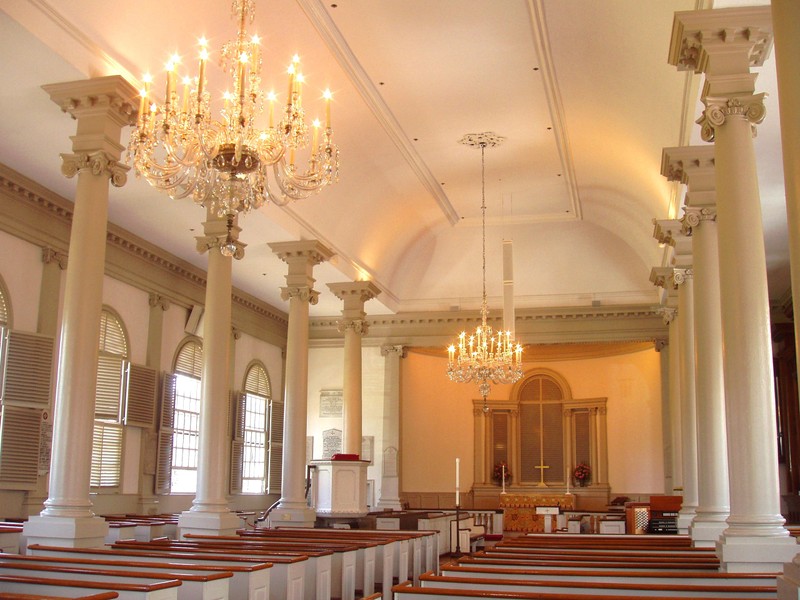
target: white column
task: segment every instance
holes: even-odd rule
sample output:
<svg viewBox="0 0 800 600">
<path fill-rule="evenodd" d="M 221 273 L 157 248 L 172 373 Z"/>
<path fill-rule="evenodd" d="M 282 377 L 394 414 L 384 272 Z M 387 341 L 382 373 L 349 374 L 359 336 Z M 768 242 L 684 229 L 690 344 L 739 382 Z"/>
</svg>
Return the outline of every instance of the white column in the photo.
<svg viewBox="0 0 800 600">
<path fill-rule="evenodd" d="M 671 180 L 678 180 L 687 186 L 685 214 L 682 220 L 684 232 L 691 236 L 695 287 L 694 301 L 695 315 L 694 326 L 698 445 L 698 504 L 697 513 L 690 530 L 694 546 L 713 547 L 724 529 L 730 510 L 726 432 L 725 425 L 725 406 L 719 278 L 719 259 L 716 222 L 716 187 L 713 145 L 664 149 L 662 157 L 662 174 Z"/>
<path fill-rule="evenodd" d="M 670 430 L 672 444 L 672 493 L 683 495 L 683 450 L 682 445 L 681 416 L 680 359 L 680 332 L 679 317 L 676 307 L 664 307 L 663 317 L 668 326 L 669 342 L 669 408 Z"/>
<path fill-rule="evenodd" d="M 230 348 L 232 277 L 232 258 L 242 259 L 244 255 L 244 245 L 238 242 L 239 227 L 234 224 L 229 231 L 236 248 L 234 256 L 224 256 L 220 250 L 227 242 L 228 233 L 227 219 L 218 217 L 209 209 L 204 227 L 205 235 L 197 237 L 197 251 L 208 253 L 208 264 L 203 325 L 203 374 L 201 384 L 199 447 L 196 494 L 191 509 L 180 514 L 178 525 L 182 535 L 189 533 L 232 535 L 239 526 L 241 520 L 228 508 L 227 495 L 229 491 L 229 439 L 227 418 L 220 417 L 228 414 L 230 398 L 229 358 Z"/>
<path fill-rule="evenodd" d="M 94 515 L 89 495 L 99 336 L 104 272 L 109 191 L 108 183 L 120 187 L 126 182 L 128 167 L 118 163 L 123 147 L 119 144 L 122 128 L 135 120 L 136 90 L 120 76 L 43 86 L 53 101 L 77 120 L 77 134 L 72 137 L 74 154 L 62 154 L 62 173 L 68 177 L 77 176 L 64 299 L 55 404 L 53 442 L 48 499 L 40 515 L 31 517 L 23 529 L 28 542 L 83 547 L 102 545 L 108 527 L 105 520 Z"/>
<path fill-rule="evenodd" d="M 715 141 L 717 212 L 726 405 L 731 509 L 727 527 L 716 547 L 724 571 L 777 571 L 797 553 L 796 543 L 784 527 L 780 509 L 776 425 L 766 264 L 755 155 L 752 139 L 755 125 L 764 119 L 763 95 L 753 95 L 756 75 L 750 72 L 750 66 L 762 64 L 771 49 L 771 17 L 769 7 L 746 8 L 677 13 L 670 54 L 671 63 L 707 74 L 703 91 L 704 113 L 698 121 L 704 141 Z"/>
<path fill-rule="evenodd" d="M 681 401 L 680 405 L 681 417 L 683 492 L 682 506 L 678 519 L 678 528 L 681 533 L 688 533 L 688 528 L 695 516 L 698 502 L 697 430 L 696 411 L 696 387 L 694 365 L 694 335 L 693 278 L 692 269 L 677 268 L 673 270 L 672 283 L 678 290 L 678 311 L 680 315 L 679 325 L 680 351 L 680 375 Z"/>
<path fill-rule="evenodd" d="M 287 286 L 282 289 L 282 298 L 289 301 L 289 313 L 286 354 L 284 435 L 281 497 L 278 507 L 273 511 L 272 522 L 284 526 L 308 527 L 314 524 L 316 517 L 315 511 L 308 507 L 304 496 L 305 484 L 308 387 L 308 358 L 309 304 L 317 304 L 319 292 L 313 289 L 314 280 L 312 276 L 314 266 L 330 258 L 334 254 L 315 239 L 293 242 L 269 243 L 271 250 L 288 265 Z"/>
<path fill-rule="evenodd" d="M 669 368 L 670 360 L 669 339 L 657 338 L 654 343 L 654 348 L 659 354 L 661 385 L 661 405 L 662 427 L 662 453 L 664 464 L 664 490 L 665 494 L 671 494 L 673 489 L 672 455 L 673 451 L 672 440 L 672 430 L 670 417 L 669 388 L 670 373 Z"/>
<path fill-rule="evenodd" d="M 342 319 L 338 322 L 339 331 L 344 333 L 344 369 L 343 402 L 343 452 L 360 456 L 362 448 L 362 336 L 368 332 L 368 324 L 365 318 L 364 306 L 365 302 L 377 296 L 381 291 L 370 281 L 327 284 L 329 288 L 343 302 Z"/>
<path fill-rule="evenodd" d="M 384 382 L 383 422 L 382 474 L 380 496 L 377 506 L 382 510 L 402 510 L 402 504 L 399 496 L 400 484 L 400 362 L 406 355 L 406 348 L 400 345 L 383 345 L 380 352 L 385 358 Z"/>
</svg>

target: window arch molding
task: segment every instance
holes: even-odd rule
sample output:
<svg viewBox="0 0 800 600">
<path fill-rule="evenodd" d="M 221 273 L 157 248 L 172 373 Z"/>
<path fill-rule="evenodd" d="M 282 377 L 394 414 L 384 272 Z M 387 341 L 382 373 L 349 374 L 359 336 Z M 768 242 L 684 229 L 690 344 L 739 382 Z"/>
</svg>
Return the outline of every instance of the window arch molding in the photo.
<svg viewBox="0 0 800 600">
<path fill-rule="evenodd" d="M 270 398 L 272 397 L 271 382 L 267 368 L 261 360 L 257 359 L 252 359 L 245 369 L 241 388 L 247 392 L 258 394 Z"/>
<path fill-rule="evenodd" d="M 5 327 L 8 329 L 12 329 L 13 320 L 13 316 L 10 293 L 1 274 L 0 277 L 0 327 Z"/>
<path fill-rule="evenodd" d="M 591 468 L 590 487 L 607 488 L 607 455 L 606 398 L 574 398 L 570 384 L 566 377 L 553 369 L 537 367 L 526 371 L 523 377 L 512 386 L 506 399 L 488 400 L 484 411 L 482 398 L 473 400 L 475 423 L 475 485 L 497 486 L 496 466 L 505 462 L 511 475 L 510 484 L 518 491 L 549 489 L 563 491 L 576 485 L 571 473 L 578 462 L 586 462 Z M 537 381 L 547 382 L 548 394 L 538 396 L 528 387 Z M 549 448 L 539 440 L 549 428 L 555 433 Z M 550 410 L 545 417 L 542 410 L 531 411 L 535 406 L 538 410 L 542 404 Z"/>
<path fill-rule="evenodd" d="M 202 339 L 196 336 L 190 335 L 181 340 L 177 347 L 172 360 L 172 373 L 179 373 L 201 379 L 202 372 L 203 343 Z"/>
</svg>

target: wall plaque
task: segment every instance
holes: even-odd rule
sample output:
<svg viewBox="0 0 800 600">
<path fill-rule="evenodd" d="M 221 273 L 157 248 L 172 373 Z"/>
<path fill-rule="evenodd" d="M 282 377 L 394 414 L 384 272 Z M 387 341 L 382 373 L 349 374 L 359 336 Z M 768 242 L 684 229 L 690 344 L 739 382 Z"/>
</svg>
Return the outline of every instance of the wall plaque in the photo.
<svg viewBox="0 0 800 600">
<path fill-rule="evenodd" d="M 342 445 L 342 430 L 338 429 L 329 429 L 323 431 L 323 459 L 330 459 L 334 454 L 341 453 Z"/>
<path fill-rule="evenodd" d="M 320 398 L 319 417 L 342 417 L 343 413 L 343 392 L 340 388 L 339 390 L 320 390 Z"/>
</svg>

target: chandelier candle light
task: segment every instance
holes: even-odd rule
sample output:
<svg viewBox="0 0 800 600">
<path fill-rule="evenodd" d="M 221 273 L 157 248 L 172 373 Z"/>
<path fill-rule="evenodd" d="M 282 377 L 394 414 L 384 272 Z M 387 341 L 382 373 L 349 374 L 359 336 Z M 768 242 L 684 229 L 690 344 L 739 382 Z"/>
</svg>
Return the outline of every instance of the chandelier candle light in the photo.
<svg viewBox="0 0 800 600">
<path fill-rule="evenodd" d="M 310 156 L 303 165 L 297 159 L 296 152 L 308 146 L 308 132 L 302 100 L 303 75 L 296 54 L 289 69 L 287 97 L 280 112 L 276 111 L 277 95 L 261 90 L 261 44 L 258 36 L 247 37 L 246 24 L 253 21 L 255 0 L 233 0 L 232 11 L 238 22 L 238 37 L 222 46 L 220 64 L 232 79 L 232 90 L 222 94 L 224 106 L 216 117 L 212 112 L 206 72 L 210 56 L 205 38 L 200 38 L 197 77 L 184 76 L 180 92 L 177 83 L 180 57 L 173 54 L 166 66 L 167 76 L 164 103 L 159 105 L 154 96 L 150 75 L 143 76 L 137 127 L 131 134 L 129 153 L 137 174 L 143 176 L 151 185 L 175 198 L 188 197 L 222 217 L 256 209 L 268 200 L 280 205 L 303 198 L 338 180 L 338 148 L 333 144 L 330 111 L 331 93 L 325 90 L 325 124 L 314 120 Z M 257 121 L 267 103 L 268 119 L 265 127 L 259 127 Z M 268 174 L 271 169 L 277 186 L 274 191 L 269 188 Z"/>
<path fill-rule="evenodd" d="M 490 383 L 501 384 L 513 383 L 520 379 L 523 373 L 521 362 L 522 346 L 515 343 L 512 333 L 508 331 L 495 333 L 487 323 L 488 313 L 486 286 L 486 214 L 485 191 L 485 148 L 498 146 L 505 139 L 491 132 L 476 134 L 467 134 L 458 142 L 481 150 L 482 242 L 482 264 L 483 286 L 481 310 L 481 323 L 473 333 L 461 332 L 456 343 L 448 346 L 448 360 L 447 375 L 452 381 L 460 383 L 478 382 L 480 392 L 484 401 L 484 411 L 488 410 L 486 400 L 490 390 Z"/>
</svg>

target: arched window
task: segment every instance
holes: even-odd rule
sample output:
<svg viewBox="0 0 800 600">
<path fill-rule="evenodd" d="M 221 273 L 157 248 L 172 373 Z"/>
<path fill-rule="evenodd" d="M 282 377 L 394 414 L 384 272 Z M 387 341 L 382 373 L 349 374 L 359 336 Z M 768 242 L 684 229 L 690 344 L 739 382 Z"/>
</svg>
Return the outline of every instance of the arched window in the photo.
<svg viewBox="0 0 800 600">
<path fill-rule="evenodd" d="M 231 492 L 263 494 L 268 488 L 268 472 L 267 467 L 271 453 L 271 439 L 270 414 L 273 407 L 270 381 L 265 367 L 259 361 L 253 361 L 246 370 L 244 384 L 244 393 L 235 399 L 233 440 L 232 449 Z"/>
<path fill-rule="evenodd" d="M 199 448 L 199 429 L 203 351 L 200 341 L 195 338 L 189 338 L 182 343 L 175 356 L 173 372 L 165 377 L 162 398 L 159 439 L 158 469 L 156 479 L 156 493 L 192 493 L 196 492 Z"/>
<path fill-rule="evenodd" d="M 480 476 L 476 478 L 476 484 L 499 484 L 499 465 L 506 464 L 506 472 L 512 474 L 507 483 L 524 492 L 526 488 L 553 488 L 561 490 L 586 483 L 597 486 L 607 485 L 606 398 L 573 399 L 567 381 L 556 372 L 545 369 L 530 371 L 515 387 L 509 400 L 488 400 L 486 413 L 478 408 L 483 401 L 475 400 L 476 430 L 479 434 L 475 446 Z M 575 467 L 582 463 L 589 467 L 590 475 L 587 481 L 579 481 L 574 478 Z"/>
<path fill-rule="evenodd" d="M 95 419 L 93 433 L 91 477 L 91 487 L 116 487 L 120 485 L 122 463 L 123 425 L 123 400 L 125 396 L 126 362 L 129 352 L 126 332 L 119 316 L 106 306 L 101 312 L 95 408 Z"/>
</svg>

